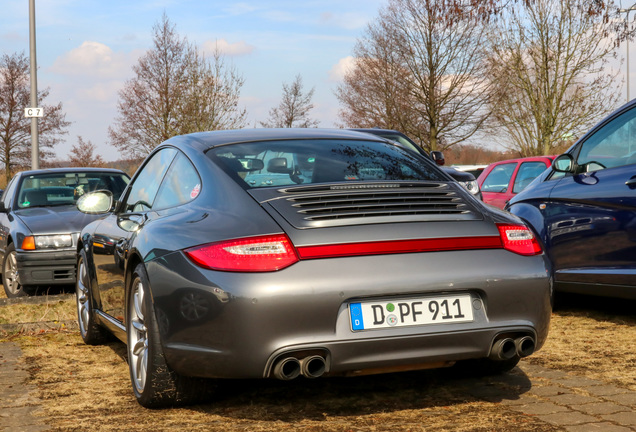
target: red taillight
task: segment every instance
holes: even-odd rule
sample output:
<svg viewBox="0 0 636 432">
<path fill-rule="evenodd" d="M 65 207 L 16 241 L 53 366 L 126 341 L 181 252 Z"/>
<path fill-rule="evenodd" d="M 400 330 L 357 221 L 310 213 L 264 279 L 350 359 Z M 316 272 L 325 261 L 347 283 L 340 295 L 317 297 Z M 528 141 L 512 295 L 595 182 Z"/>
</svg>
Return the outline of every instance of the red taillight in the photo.
<svg viewBox="0 0 636 432">
<path fill-rule="evenodd" d="M 481 237 L 447 238 L 421 239 L 371 242 L 309 246 L 298 247 L 298 253 L 301 259 L 312 259 L 338 257 L 407 253 L 451 251 L 502 248 L 500 237 L 494 236 L 479 236 Z"/>
<path fill-rule="evenodd" d="M 223 241 L 194 247 L 183 251 L 187 256 L 198 265 L 205 268 L 216 270 L 244 272 L 264 272 L 280 270 L 297 262 L 298 258 L 291 242 L 286 235 L 271 235 Z"/>
<path fill-rule="evenodd" d="M 537 255 L 542 253 L 542 249 L 538 241 L 528 227 L 521 225 L 513 225 L 497 224 L 503 245 L 505 249 L 518 254 L 528 256 Z"/>
</svg>

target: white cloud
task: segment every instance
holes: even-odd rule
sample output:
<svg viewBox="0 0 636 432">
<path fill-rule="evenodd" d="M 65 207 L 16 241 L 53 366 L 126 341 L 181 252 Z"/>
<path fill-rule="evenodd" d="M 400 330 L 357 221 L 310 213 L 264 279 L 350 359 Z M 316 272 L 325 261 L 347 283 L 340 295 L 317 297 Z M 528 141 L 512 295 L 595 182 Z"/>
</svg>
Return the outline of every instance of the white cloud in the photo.
<svg viewBox="0 0 636 432">
<path fill-rule="evenodd" d="M 139 52 L 129 53 L 122 53 L 114 52 L 111 48 L 104 44 L 92 41 L 84 41 L 82 45 L 64 54 L 56 59 L 50 69 L 51 72 L 63 75 L 80 76 L 88 76 L 111 79 L 119 79 L 130 75 L 130 69 L 137 59 L 140 53 Z"/>
<path fill-rule="evenodd" d="M 346 73 L 354 67 L 355 63 L 355 58 L 351 56 L 346 57 L 342 58 L 333 66 L 329 72 L 329 79 L 332 81 L 338 82 L 343 80 Z"/>
<path fill-rule="evenodd" d="M 248 14 L 257 11 L 259 8 L 256 6 L 246 3 L 233 3 L 223 9 L 223 10 L 231 15 L 239 15 Z"/>
<path fill-rule="evenodd" d="M 325 12 L 320 15 L 320 23 L 349 30 L 355 30 L 363 27 L 367 25 L 370 18 L 360 13 L 340 13 L 336 14 L 331 12 Z"/>
<path fill-rule="evenodd" d="M 250 54 L 255 50 L 255 47 L 249 44 L 244 41 L 240 41 L 235 43 L 230 43 L 224 39 L 219 39 L 214 41 L 210 40 L 203 43 L 202 47 L 201 47 L 204 53 L 209 54 L 213 53 L 217 48 L 223 54 L 230 57 L 239 56 Z"/>
<path fill-rule="evenodd" d="M 117 96 L 117 92 L 124 86 L 124 83 L 120 81 L 109 81 L 105 82 L 98 82 L 89 87 L 77 88 L 77 96 L 82 100 L 98 102 L 111 103 L 115 101 Z"/>
</svg>

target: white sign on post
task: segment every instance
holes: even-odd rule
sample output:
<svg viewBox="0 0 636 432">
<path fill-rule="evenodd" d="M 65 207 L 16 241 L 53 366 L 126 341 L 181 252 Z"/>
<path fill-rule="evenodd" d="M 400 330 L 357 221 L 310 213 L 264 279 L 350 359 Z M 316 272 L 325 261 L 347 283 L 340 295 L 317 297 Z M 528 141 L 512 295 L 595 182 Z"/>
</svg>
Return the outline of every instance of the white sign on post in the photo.
<svg viewBox="0 0 636 432">
<path fill-rule="evenodd" d="M 29 118 L 32 117 L 43 117 L 43 108 L 39 107 L 35 107 L 37 108 L 25 108 L 25 117 Z"/>
</svg>

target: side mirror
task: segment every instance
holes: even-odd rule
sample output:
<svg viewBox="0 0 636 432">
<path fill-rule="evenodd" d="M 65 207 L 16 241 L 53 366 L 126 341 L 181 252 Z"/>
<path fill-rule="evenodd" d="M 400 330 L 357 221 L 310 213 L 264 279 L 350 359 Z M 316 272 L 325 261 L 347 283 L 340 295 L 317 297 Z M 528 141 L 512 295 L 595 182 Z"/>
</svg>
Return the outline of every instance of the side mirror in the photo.
<svg viewBox="0 0 636 432">
<path fill-rule="evenodd" d="M 566 153 L 559 156 L 553 161 L 552 166 L 554 171 L 568 173 L 574 173 L 574 165 L 575 165 L 573 157 L 569 154 Z"/>
<path fill-rule="evenodd" d="M 111 210 L 113 203 L 113 195 L 110 191 L 102 190 L 83 194 L 78 200 L 76 206 L 81 212 L 89 214 L 103 214 L 107 213 Z"/>
<path fill-rule="evenodd" d="M 288 174 L 293 172 L 287 165 L 287 158 L 278 158 L 272 158 L 268 163 L 267 167 L 267 171 L 271 173 Z"/>
<path fill-rule="evenodd" d="M 441 166 L 445 165 L 445 159 L 444 154 L 440 151 L 431 151 L 430 154 L 431 157 L 436 164 Z"/>
</svg>

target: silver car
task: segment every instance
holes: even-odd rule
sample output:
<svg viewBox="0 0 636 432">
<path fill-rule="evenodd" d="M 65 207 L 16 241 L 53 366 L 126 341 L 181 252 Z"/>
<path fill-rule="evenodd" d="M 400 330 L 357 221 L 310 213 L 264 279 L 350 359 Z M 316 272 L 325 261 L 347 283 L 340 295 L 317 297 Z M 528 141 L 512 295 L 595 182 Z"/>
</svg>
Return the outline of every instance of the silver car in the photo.
<svg viewBox="0 0 636 432">
<path fill-rule="evenodd" d="M 84 195 L 77 206 L 84 212 L 105 214 L 82 231 L 78 251 L 77 305 L 82 338 L 89 344 L 101 343 L 112 333 L 127 344 L 132 389 L 139 403 L 148 408 L 196 401 L 211 379 L 272 378 L 283 380 L 402 371 L 467 364 L 485 373 L 507 371 L 543 345 L 547 336 L 551 311 L 551 286 L 548 261 L 531 231 L 511 214 L 486 207 L 430 161 L 381 138 L 353 131 L 310 129 L 255 129 L 199 133 L 171 138 L 156 148 L 146 159 L 117 203 L 104 191 Z"/>
</svg>

